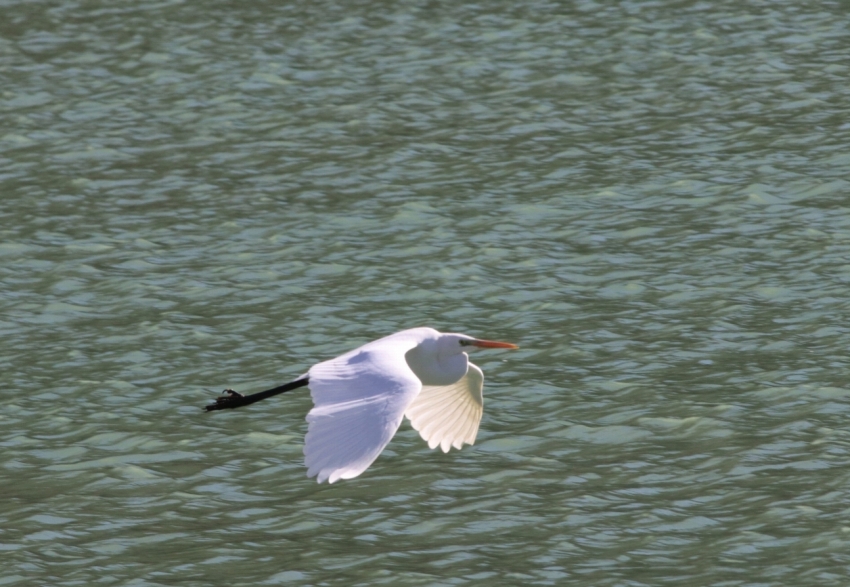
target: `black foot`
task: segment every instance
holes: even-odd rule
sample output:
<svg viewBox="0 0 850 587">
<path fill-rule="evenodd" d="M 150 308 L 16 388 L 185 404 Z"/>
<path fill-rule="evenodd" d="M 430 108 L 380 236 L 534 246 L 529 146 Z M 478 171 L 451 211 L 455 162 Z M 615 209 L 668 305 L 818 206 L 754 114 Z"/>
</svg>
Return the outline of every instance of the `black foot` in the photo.
<svg viewBox="0 0 850 587">
<path fill-rule="evenodd" d="M 231 389 L 226 389 L 221 393 L 229 395 L 222 395 L 216 399 L 215 403 L 207 405 L 204 410 L 208 411 L 221 410 L 225 409 L 236 408 L 245 405 L 245 396 L 242 394 Z"/>
</svg>

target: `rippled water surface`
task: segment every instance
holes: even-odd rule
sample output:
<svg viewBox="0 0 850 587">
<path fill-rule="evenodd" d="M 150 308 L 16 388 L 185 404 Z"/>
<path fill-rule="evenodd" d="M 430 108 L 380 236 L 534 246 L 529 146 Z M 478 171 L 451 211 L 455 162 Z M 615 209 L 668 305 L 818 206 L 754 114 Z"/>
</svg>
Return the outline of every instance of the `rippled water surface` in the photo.
<svg viewBox="0 0 850 587">
<path fill-rule="evenodd" d="M 4 386 L 0 423 L 0 585 L 407 585 L 732 586 L 847 585 L 850 572 L 850 391 L 848 384 L 850 258 L 850 33 L 845 5 L 827 2 L 401 2 L 44 2 L 0 1 L 0 357 Z M 302 449 L 310 398 L 302 389 L 231 413 L 200 410 L 224 386 L 252 392 L 280 384 L 318 362 L 390 332 L 421 325 L 520 343 L 520 351 L 477 354 L 487 378 L 484 416 L 476 445 L 446 454 L 429 450 L 406 423 L 381 457 L 359 479 L 321 486 L 305 477 Z"/>
</svg>

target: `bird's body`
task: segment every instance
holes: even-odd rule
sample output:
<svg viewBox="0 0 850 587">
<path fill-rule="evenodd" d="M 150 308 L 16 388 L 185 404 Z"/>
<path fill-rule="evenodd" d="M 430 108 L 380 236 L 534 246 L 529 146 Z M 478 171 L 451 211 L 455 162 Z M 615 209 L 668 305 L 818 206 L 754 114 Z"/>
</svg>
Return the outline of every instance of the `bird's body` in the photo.
<svg viewBox="0 0 850 587">
<path fill-rule="evenodd" d="M 208 410 L 236 407 L 305 385 L 309 386 L 314 406 L 307 415 L 308 431 L 305 440 L 304 453 L 309 477 L 316 476 L 319 482 L 357 477 L 370 466 L 395 434 L 405 415 L 432 449 L 439 445 L 444 452 L 474 442 L 483 410 L 483 375 L 480 369 L 470 362 L 464 350 L 470 347 L 497 348 L 518 348 L 513 344 L 481 340 L 460 334 L 447 334 L 423 327 L 402 331 L 369 343 L 333 359 L 315 365 L 305 375 L 286 385 L 251 396 L 242 396 L 233 392 L 207 407 Z"/>
</svg>

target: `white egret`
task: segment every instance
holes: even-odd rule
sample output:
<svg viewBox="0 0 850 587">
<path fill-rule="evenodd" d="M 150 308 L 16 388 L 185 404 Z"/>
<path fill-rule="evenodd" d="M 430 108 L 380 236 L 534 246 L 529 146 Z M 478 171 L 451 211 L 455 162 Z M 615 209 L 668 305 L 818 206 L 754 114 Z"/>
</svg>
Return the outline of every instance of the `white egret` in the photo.
<svg viewBox="0 0 850 587">
<path fill-rule="evenodd" d="M 357 477 L 371 465 L 395 434 L 405 416 L 432 449 L 438 446 L 445 452 L 474 442 L 483 412 L 483 372 L 469 361 L 465 350 L 480 348 L 516 349 L 515 344 L 477 339 L 461 334 L 441 333 L 426 326 L 402 331 L 366 344 L 336 358 L 314 365 L 306 374 L 291 382 L 269 390 L 246 396 L 229 389 L 213 404 L 206 406 L 208 411 L 240 407 L 303 386 L 309 386 L 314 406 L 307 415 L 308 429 L 303 450 L 309 477 L 316 476 L 319 483 Z"/>
</svg>

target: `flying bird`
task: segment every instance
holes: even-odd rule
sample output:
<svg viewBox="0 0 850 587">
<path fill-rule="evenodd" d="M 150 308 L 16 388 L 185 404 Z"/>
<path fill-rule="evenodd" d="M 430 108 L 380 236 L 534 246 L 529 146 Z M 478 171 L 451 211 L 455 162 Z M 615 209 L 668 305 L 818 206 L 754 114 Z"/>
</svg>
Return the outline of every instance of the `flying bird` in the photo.
<svg viewBox="0 0 850 587">
<path fill-rule="evenodd" d="M 314 405 L 306 417 L 308 428 L 303 449 L 308 477 L 316 477 L 319 483 L 356 478 L 372 464 L 392 438 L 406 416 L 432 450 L 438 446 L 445 452 L 474 442 L 483 412 L 483 372 L 469 360 L 466 351 L 477 348 L 517 349 L 515 344 L 477 339 L 463 334 L 441 333 L 426 326 L 402 331 L 371 342 L 333 359 L 313 365 L 306 374 L 284 385 L 247 396 L 229 389 L 212 404 L 205 406 L 207 411 L 237 408 L 304 386 L 309 387 Z"/>
</svg>

